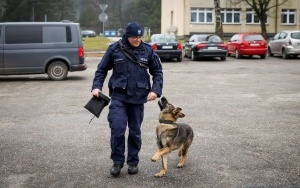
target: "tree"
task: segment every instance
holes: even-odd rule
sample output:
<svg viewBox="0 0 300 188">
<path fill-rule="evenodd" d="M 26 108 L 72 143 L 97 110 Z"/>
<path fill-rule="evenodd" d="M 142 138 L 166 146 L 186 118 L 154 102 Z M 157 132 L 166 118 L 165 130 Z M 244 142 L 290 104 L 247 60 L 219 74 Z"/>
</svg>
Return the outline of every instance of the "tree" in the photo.
<svg viewBox="0 0 300 188">
<path fill-rule="evenodd" d="M 4 2 L 5 6 L 3 12 L 2 21 L 29 21 L 31 18 L 31 5 L 29 1 L 27 0 L 22 0 L 20 3 L 20 0 L 9 0 L 11 1 L 6 0 L 6 2 Z"/>
<path fill-rule="evenodd" d="M 57 0 L 50 1 L 48 0 L 1 0 L 0 3 L 2 10 L 1 21 L 16 21 L 14 22 L 21 21 L 45 21 L 46 17 L 48 21 L 57 21 L 66 20 L 75 21 L 75 11 L 73 6 L 74 0 L 63 0 L 65 1 Z"/>
<path fill-rule="evenodd" d="M 81 26 L 83 27 L 87 27 L 95 30 L 98 32 L 103 32 L 102 29 L 103 23 L 98 18 L 102 11 L 99 6 L 100 4 L 104 4 L 108 5 L 104 13 L 106 13 L 108 17 L 108 19 L 104 24 L 105 24 L 105 28 L 108 28 L 108 30 L 112 29 L 116 29 L 120 28 L 124 25 L 123 20 L 124 18 L 123 13 L 124 9 L 126 9 L 127 4 L 131 2 L 132 1 L 126 0 L 81 0 L 80 14 L 79 21 Z"/>
<path fill-rule="evenodd" d="M 243 2 L 246 3 L 253 9 L 257 16 L 260 22 L 261 30 L 261 34 L 266 38 L 267 38 L 267 34 L 266 23 L 268 15 L 267 14 L 268 11 L 273 8 L 278 7 L 290 0 L 231 0 L 234 4 L 238 4 Z"/>
<path fill-rule="evenodd" d="M 131 6 L 127 6 L 126 10 L 124 10 L 123 15 L 126 15 L 124 19 L 125 22 L 126 20 L 126 23 L 134 21 L 140 22 L 144 27 L 150 27 L 153 34 L 154 33 L 160 33 L 160 29 L 161 11 L 161 0 L 150 0 L 152 1 L 146 0 L 135 0 L 129 5 Z"/>
<path fill-rule="evenodd" d="M 220 5 L 220 4 L 219 0 L 214 0 L 215 11 L 215 15 L 216 23 L 215 32 L 219 37 L 223 39 L 223 29 L 221 16 L 220 11 L 221 13 L 220 8 L 221 10 Z"/>
<path fill-rule="evenodd" d="M 79 22 L 81 27 L 84 28 L 92 29 L 98 32 L 100 31 L 100 22 L 98 18 L 99 14 L 100 11 L 96 11 L 90 6 L 86 6 L 88 7 L 84 7 L 82 11 L 81 9 L 80 19 L 79 17 Z"/>
<path fill-rule="evenodd" d="M 53 2 L 52 5 L 52 6 L 56 11 L 53 13 L 55 18 L 59 21 L 63 20 L 67 20 L 74 21 L 75 19 L 75 11 L 74 4 L 73 0 L 56 0 L 54 1 L 46 1 L 49 2 Z"/>
</svg>

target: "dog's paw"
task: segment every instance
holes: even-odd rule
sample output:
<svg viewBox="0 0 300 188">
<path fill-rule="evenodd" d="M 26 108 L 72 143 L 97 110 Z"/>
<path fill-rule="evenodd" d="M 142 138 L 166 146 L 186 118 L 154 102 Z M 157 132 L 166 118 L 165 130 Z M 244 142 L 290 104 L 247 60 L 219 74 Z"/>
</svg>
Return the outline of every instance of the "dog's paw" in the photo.
<svg viewBox="0 0 300 188">
<path fill-rule="evenodd" d="M 154 163 L 155 162 L 158 160 L 159 156 L 159 155 L 155 154 L 151 159 Z"/>
<path fill-rule="evenodd" d="M 163 176 L 166 174 L 161 172 L 156 174 L 155 173 L 154 177 L 159 178 L 163 177 Z"/>
<path fill-rule="evenodd" d="M 154 162 L 158 161 L 157 160 L 157 159 L 153 157 L 150 159 Z"/>
<path fill-rule="evenodd" d="M 183 164 L 179 163 L 177 166 L 177 168 L 183 168 Z"/>
</svg>

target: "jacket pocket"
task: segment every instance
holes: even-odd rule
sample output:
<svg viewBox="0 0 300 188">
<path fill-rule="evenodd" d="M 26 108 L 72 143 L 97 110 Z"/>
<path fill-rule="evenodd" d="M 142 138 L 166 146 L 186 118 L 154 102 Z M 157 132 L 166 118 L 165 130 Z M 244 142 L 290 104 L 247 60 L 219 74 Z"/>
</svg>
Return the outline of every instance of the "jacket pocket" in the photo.
<svg viewBox="0 0 300 188">
<path fill-rule="evenodd" d="M 137 82 L 137 87 L 141 89 L 145 89 L 149 90 L 149 86 L 148 83 L 144 82 Z"/>
<path fill-rule="evenodd" d="M 119 83 L 117 82 L 112 84 L 112 89 L 117 90 L 115 89 L 125 90 L 126 89 L 126 85 L 128 84 L 124 83 Z"/>
<path fill-rule="evenodd" d="M 125 75 L 112 75 L 112 76 L 109 81 L 109 85 L 108 83 L 110 89 L 112 90 L 119 91 L 125 91 L 127 87 L 127 76 Z"/>
<path fill-rule="evenodd" d="M 125 59 L 121 58 L 117 58 L 115 59 L 114 60 L 114 66 L 113 70 L 114 72 L 119 74 L 122 73 L 126 73 L 127 71 L 127 66 L 126 66 L 127 64 L 125 63 Z"/>
<path fill-rule="evenodd" d="M 141 96 L 147 96 L 150 90 L 150 88 L 149 84 L 148 84 L 145 82 L 137 82 L 137 94 Z"/>
</svg>

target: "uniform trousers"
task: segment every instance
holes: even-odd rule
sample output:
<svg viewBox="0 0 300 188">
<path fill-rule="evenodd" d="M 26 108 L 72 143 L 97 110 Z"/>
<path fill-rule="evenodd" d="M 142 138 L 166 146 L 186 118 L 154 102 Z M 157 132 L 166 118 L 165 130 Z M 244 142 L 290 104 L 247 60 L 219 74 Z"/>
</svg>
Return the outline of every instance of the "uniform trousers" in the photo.
<svg viewBox="0 0 300 188">
<path fill-rule="evenodd" d="M 144 104 L 133 104 L 120 101 L 121 100 L 112 99 L 109 107 L 108 120 L 111 131 L 111 140 L 110 138 L 111 146 L 111 158 L 114 164 L 123 164 L 125 161 L 125 132 L 128 125 L 128 130 L 127 147 L 128 149 L 127 154 L 127 158 L 126 163 L 129 165 L 137 165 L 139 162 L 139 152 L 141 148 L 142 143 L 141 136 L 141 124 L 143 120 L 144 114 Z"/>
</svg>

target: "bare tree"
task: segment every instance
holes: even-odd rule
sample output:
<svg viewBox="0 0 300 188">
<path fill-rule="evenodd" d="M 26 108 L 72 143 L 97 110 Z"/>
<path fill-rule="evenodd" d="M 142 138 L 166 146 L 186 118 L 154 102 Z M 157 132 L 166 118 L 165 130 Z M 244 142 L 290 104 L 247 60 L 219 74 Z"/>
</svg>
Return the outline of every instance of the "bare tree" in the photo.
<svg viewBox="0 0 300 188">
<path fill-rule="evenodd" d="M 123 25 L 125 25 L 123 17 L 123 9 L 124 1 L 126 0 L 118 0 L 118 1 L 115 5 L 117 10 L 120 22 L 120 26 L 118 27 L 122 28 Z"/>
<path fill-rule="evenodd" d="M 270 9 L 278 7 L 291 0 L 231 0 L 235 5 L 239 4 L 243 2 L 247 3 L 254 11 L 256 14 L 260 22 L 261 29 L 261 33 L 266 39 L 267 37 L 267 32 L 266 25 L 267 17 L 268 17 L 267 13 Z"/>
<path fill-rule="evenodd" d="M 223 29 L 221 15 L 220 1 L 218 0 L 214 0 L 215 11 L 215 15 L 216 23 L 215 32 L 219 37 L 223 39 Z"/>
</svg>

